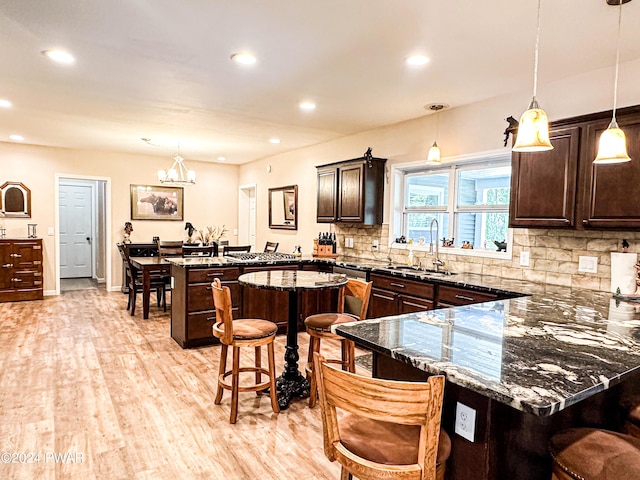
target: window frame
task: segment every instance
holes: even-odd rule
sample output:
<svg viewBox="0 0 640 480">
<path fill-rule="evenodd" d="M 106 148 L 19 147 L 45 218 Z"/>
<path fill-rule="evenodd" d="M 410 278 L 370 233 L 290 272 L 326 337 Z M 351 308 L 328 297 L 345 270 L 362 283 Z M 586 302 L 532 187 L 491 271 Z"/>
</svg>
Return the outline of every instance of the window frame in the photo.
<svg viewBox="0 0 640 480">
<path fill-rule="evenodd" d="M 462 213 L 491 213 L 504 212 L 509 215 L 509 203 L 500 205 L 458 205 L 458 175 L 460 171 L 505 166 L 511 166 L 511 153 L 500 150 L 445 159 L 446 163 L 432 167 L 421 162 L 414 162 L 407 164 L 393 165 L 392 170 L 393 185 L 390 198 L 400 200 L 401 204 L 390 209 L 390 235 L 389 242 L 391 248 L 418 250 L 429 250 L 429 244 L 421 245 L 417 243 L 407 244 L 398 243 L 393 240 L 406 233 L 408 214 L 412 213 L 449 214 L 448 232 L 456 232 L 458 227 L 458 215 Z M 418 207 L 406 208 L 406 179 L 411 176 L 416 176 L 428 174 L 437 174 L 447 172 L 449 176 L 448 201 L 446 206 Z M 491 258 L 511 259 L 513 247 L 513 229 L 507 227 L 507 252 L 500 252 L 483 248 L 465 249 L 458 247 L 450 247 L 440 249 L 440 253 Z"/>
</svg>

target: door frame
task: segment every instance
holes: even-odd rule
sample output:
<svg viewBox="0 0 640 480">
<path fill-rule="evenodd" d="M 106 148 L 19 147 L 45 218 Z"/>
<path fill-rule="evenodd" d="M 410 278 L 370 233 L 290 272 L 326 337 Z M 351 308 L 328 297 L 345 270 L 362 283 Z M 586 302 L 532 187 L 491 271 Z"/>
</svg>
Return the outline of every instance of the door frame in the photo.
<svg viewBox="0 0 640 480">
<path fill-rule="evenodd" d="M 56 173 L 54 177 L 54 214 L 55 248 L 55 294 L 60 296 L 60 253 L 59 236 L 58 234 L 60 225 L 59 210 L 59 193 L 60 181 L 64 179 L 75 180 L 81 180 L 97 182 L 101 181 L 105 182 L 105 204 L 104 208 L 105 222 L 104 238 L 102 240 L 105 246 L 105 283 L 107 291 L 112 291 L 112 250 L 110 240 L 112 236 L 111 193 L 111 177 L 105 177 Z M 93 215 L 98 207 L 94 194 L 94 198 Z M 92 272 L 94 267 L 92 265 Z"/>
<path fill-rule="evenodd" d="M 238 244 L 248 244 L 250 237 L 250 224 L 252 220 L 256 231 L 255 245 L 252 246 L 256 252 L 257 238 L 257 184 L 253 183 L 239 186 L 238 209 Z M 253 218 L 250 218 L 250 205 L 251 191 L 253 194 L 253 198 L 255 199 L 256 205 Z"/>
</svg>

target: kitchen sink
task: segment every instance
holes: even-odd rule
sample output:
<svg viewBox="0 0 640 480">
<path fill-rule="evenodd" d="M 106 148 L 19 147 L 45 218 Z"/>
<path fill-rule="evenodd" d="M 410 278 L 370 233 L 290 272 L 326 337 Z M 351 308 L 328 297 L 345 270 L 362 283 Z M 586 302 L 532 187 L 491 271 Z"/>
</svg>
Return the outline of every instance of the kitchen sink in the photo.
<svg viewBox="0 0 640 480">
<path fill-rule="evenodd" d="M 390 265 L 383 268 L 391 270 L 404 271 L 413 271 L 417 273 L 422 273 L 444 275 L 455 275 L 456 273 L 444 270 L 437 271 L 434 269 L 425 269 L 414 266 L 404 265 Z"/>
</svg>

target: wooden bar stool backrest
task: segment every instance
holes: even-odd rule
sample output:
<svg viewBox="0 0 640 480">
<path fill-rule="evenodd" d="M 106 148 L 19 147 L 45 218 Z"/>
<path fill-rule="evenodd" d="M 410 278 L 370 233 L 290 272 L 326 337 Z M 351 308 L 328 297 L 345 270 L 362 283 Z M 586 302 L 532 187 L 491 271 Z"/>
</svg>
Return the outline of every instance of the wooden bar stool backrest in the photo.
<svg viewBox="0 0 640 480">
<path fill-rule="evenodd" d="M 368 282 L 358 279 L 349 279 L 347 283 L 340 291 L 338 301 L 338 313 L 347 313 L 356 316 L 360 320 L 366 319 L 372 286 L 372 282 Z"/>
<path fill-rule="evenodd" d="M 183 257 L 183 243 L 181 240 L 177 241 L 169 241 L 157 240 L 156 244 L 159 257 Z"/>
<path fill-rule="evenodd" d="M 198 256 L 210 257 L 214 255 L 215 247 L 212 245 L 183 245 L 183 257 Z"/>
<path fill-rule="evenodd" d="M 324 451 L 329 460 L 339 462 L 343 468 L 342 478 L 348 478 L 345 471 L 359 478 L 376 479 L 435 479 L 439 443 L 444 384 L 444 376 L 433 375 L 425 382 L 414 382 L 394 381 L 360 376 L 352 373 L 339 370 L 325 363 L 325 358 L 315 352 L 314 357 L 314 370 L 317 380 L 323 425 Z M 362 457 L 351 451 L 343 441 L 341 422 L 345 421 L 348 416 L 338 414 L 338 410 L 354 415 L 358 418 L 406 426 L 411 425 L 420 427 L 416 464 L 396 465 L 377 463 Z"/>
<path fill-rule="evenodd" d="M 233 340 L 233 328 L 232 303 L 230 289 L 227 287 L 223 287 L 219 278 L 215 278 L 212 284 L 212 289 L 214 306 L 216 313 L 216 322 L 221 322 L 224 328 L 222 332 L 219 333 L 221 342 L 228 345 L 232 344 Z"/>
</svg>

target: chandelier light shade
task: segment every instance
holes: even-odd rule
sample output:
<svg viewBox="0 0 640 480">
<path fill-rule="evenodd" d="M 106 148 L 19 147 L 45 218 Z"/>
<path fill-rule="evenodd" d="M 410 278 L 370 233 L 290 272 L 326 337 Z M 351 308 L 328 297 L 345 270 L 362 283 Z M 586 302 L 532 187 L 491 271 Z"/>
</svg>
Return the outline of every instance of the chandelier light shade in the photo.
<svg viewBox="0 0 640 480">
<path fill-rule="evenodd" d="M 523 114 L 520 120 L 516 142 L 512 150 L 515 152 L 537 152 L 551 150 L 553 146 L 550 141 L 549 136 L 549 127 L 546 113 L 539 107 L 536 96 L 537 92 L 538 63 L 540 26 L 540 20 L 541 0 L 538 0 L 536 41 L 534 59 L 534 74 L 533 97 L 528 109 Z"/>
<path fill-rule="evenodd" d="M 443 104 L 431 104 L 424 107 L 428 109 L 436 112 L 436 138 L 433 143 L 428 152 L 427 157 L 426 164 L 441 164 L 441 152 L 439 147 L 437 144 L 437 140 L 439 132 L 439 119 L 438 112 L 447 106 Z"/>
<path fill-rule="evenodd" d="M 179 146 L 178 147 L 178 153 L 173 157 L 174 163 L 168 171 L 162 170 L 158 170 L 158 180 L 163 184 L 180 186 L 193 185 L 196 181 L 196 171 L 188 169 L 184 162 L 184 158 L 180 155 Z"/>
<path fill-rule="evenodd" d="M 617 95 L 619 68 L 620 40 L 621 32 L 622 4 L 631 0 L 620 0 L 616 3 L 612 3 L 608 0 L 607 4 L 618 6 L 619 10 L 616 59 L 614 84 L 613 107 L 612 120 L 607 129 L 602 133 L 600 137 L 597 155 L 594 161 L 595 164 L 610 164 L 628 162 L 631 160 L 627 152 L 627 147 L 625 134 L 619 127 L 616 120 Z"/>
</svg>

